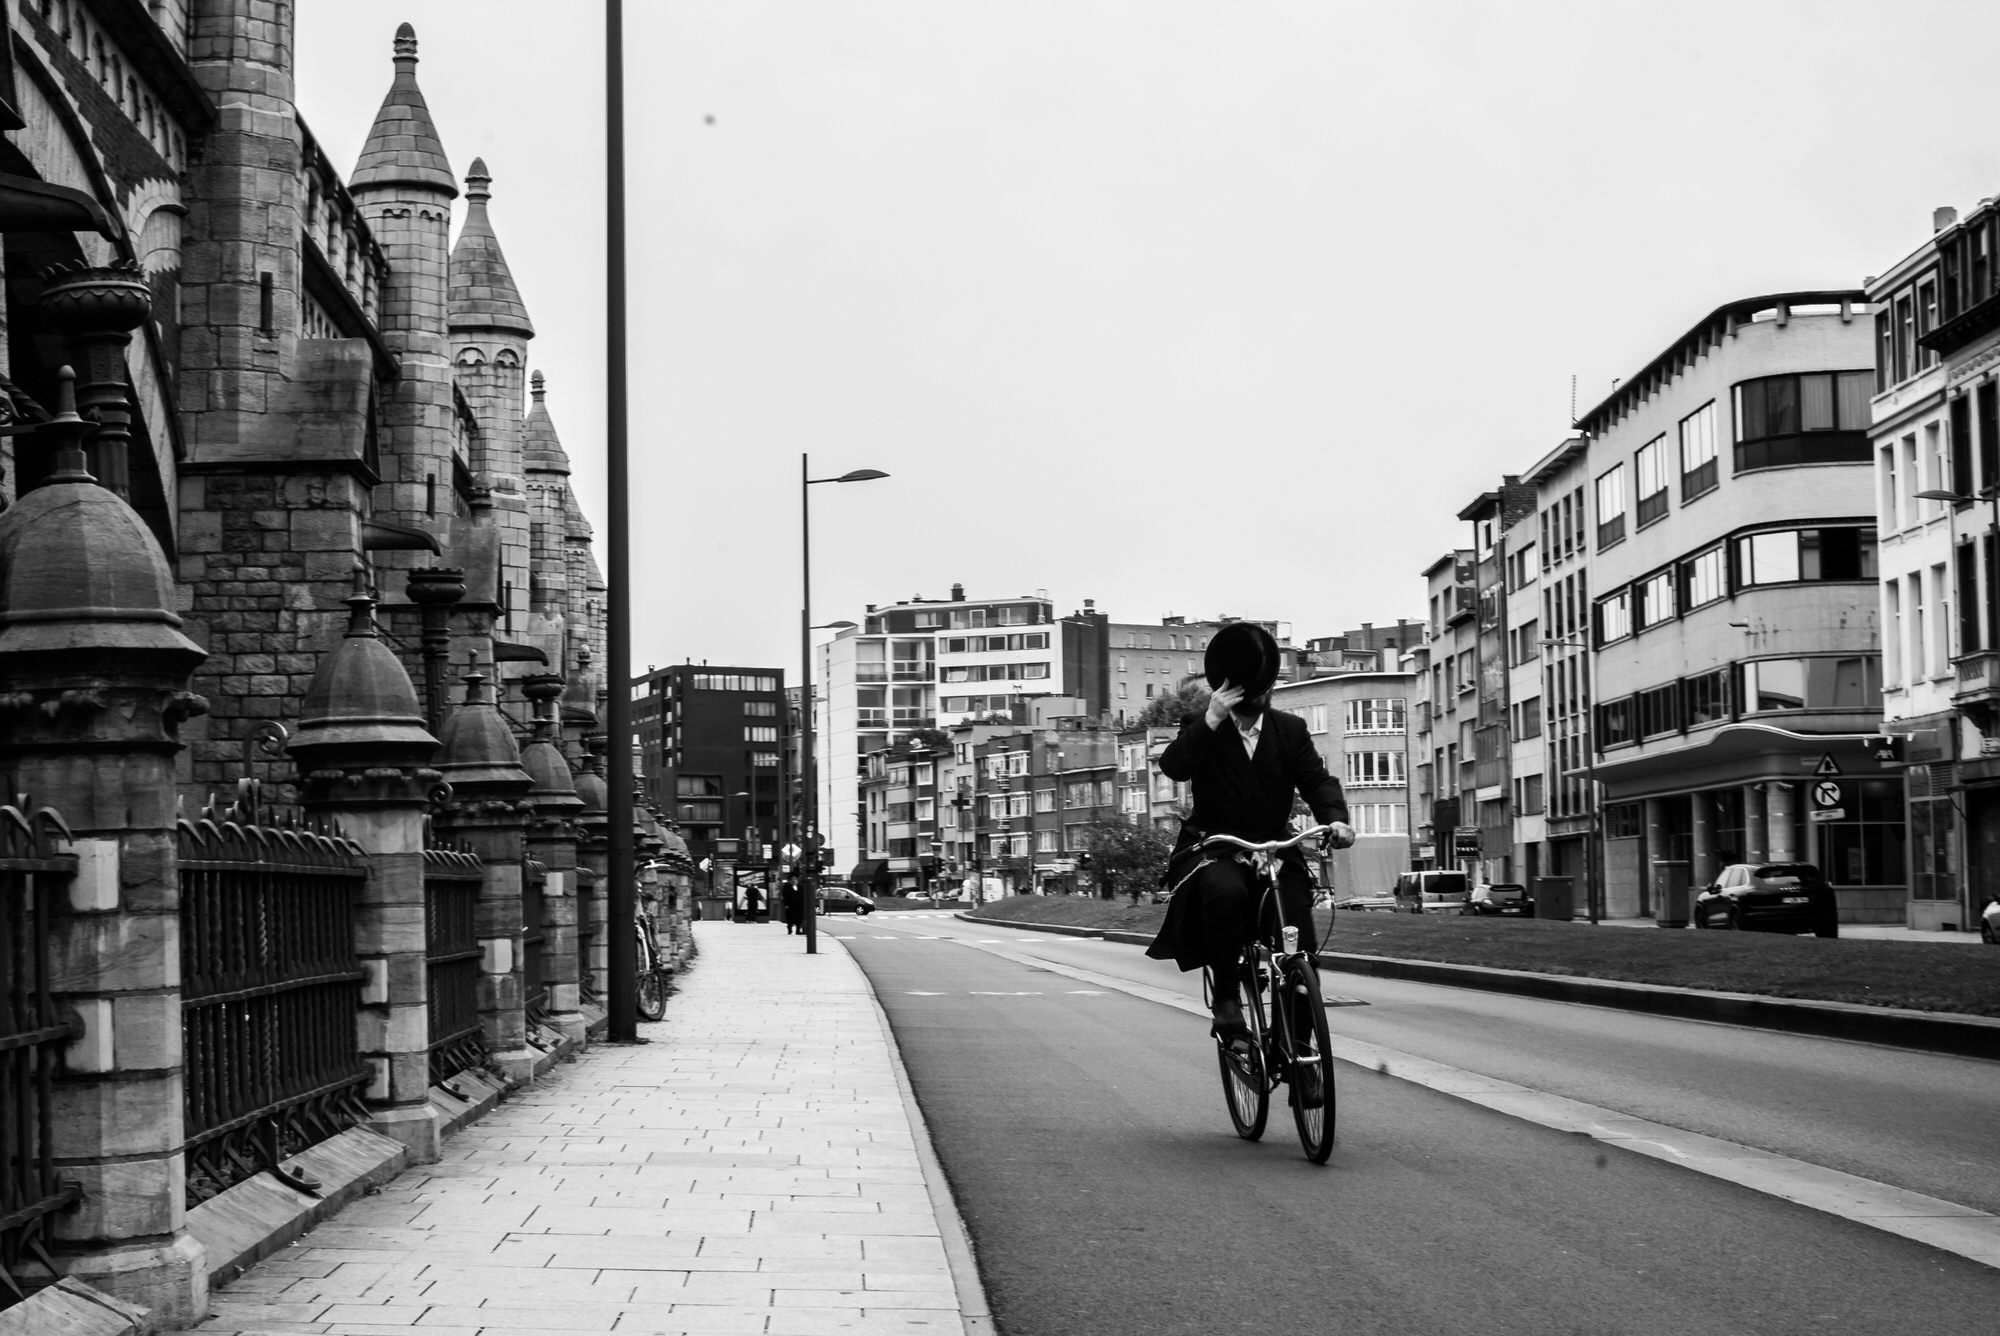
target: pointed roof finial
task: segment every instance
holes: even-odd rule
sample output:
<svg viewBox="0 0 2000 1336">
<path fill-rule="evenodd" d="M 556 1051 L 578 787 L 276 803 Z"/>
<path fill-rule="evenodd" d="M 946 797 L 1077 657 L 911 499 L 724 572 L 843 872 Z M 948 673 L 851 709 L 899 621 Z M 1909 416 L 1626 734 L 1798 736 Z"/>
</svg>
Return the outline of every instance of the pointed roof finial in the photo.
<svg viewBox="0 0 2000 1336">
<path fill-rule="evenodd" d="M 373 187 L 411 185 L 435 189 L 449 197 L 457 196 L 457 183 L 416 79 L 417 41 L 413 26 L 404 22 L 396 32 L 393 58 L 396 70 L 391 87 L 377 115 L 350 180 L 350 189 L 361 193 Z"/>
<path fill-rule="evenodd" d="M 537 370 L 531 374 L 531 393 L 534 400 L 539 403 L 543 401 L 545 396 L 545 377 L 543 371 Z"/>
<path fill-rule="evenodd" d="M 523 460 L 526 471 L 532 473 L 546 472 L 568 475 L 571 470 L 570 461 L 550 416 L 546 403 L 546 380 L 538 369 L 531 378 L 532 401 L 523 425 Z"/>
<path fill-rule="evenodd" d="M 448 321 L 453 330 L 497 330 L 532 338 L 535 331 L 487 214 L 487 202 L 491 197 L 491 178 L 482 158 L 475 161 L 466 177 L 467 212 L 459 237 L 451 253 L 448 276 Z"/>
</svg>

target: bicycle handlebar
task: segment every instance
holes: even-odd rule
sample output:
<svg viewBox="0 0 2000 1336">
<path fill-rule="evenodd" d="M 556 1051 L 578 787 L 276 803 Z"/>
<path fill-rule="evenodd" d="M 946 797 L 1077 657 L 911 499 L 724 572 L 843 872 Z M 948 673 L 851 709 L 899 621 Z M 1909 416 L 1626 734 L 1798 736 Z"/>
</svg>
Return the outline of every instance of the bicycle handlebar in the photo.
<svg viewBox="0 0 2000 1336">
<path fill-rule="evenodd" d="M 1246 841 L 1231 835 L 1218 833 L 1205 838 L 1196 848 L 1205 848 L 1218 842 L 1226 842 L 1251 852 L 1275 852 L 1293 847 L 1312 837 L 1329 833 L 1334 830 L 1334 825 L 1314 825 L 1286 840 L 1259 842 Z"/>
</svg>

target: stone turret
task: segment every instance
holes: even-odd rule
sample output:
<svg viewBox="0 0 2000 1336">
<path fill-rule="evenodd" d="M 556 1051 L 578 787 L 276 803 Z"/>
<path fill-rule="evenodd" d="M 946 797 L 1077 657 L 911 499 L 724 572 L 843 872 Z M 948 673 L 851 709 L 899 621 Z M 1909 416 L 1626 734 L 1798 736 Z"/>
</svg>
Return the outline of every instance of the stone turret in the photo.
<svg viewBox="0 0 2000 1336">
<path fill-rule="evenodd" d="M 535 332 L 488 217 L 491 177 L 483 160 L 476 160 L 466 178 L 467 217 L 449 264 L 449 326 L 456 384 L 479 426 L 469 464 L 476 482 L 490 493 L 488 518 L 498 531 L 500 573 L 498 634 L 514 640 L 526 633 L 531 597 L 529 505 L 523 489 L 522 431 L 526 347 Z"/>
<path fill-rule="evenodd" d="M 570 461 L 546 406 L 546 380 L 539 370 L 531 378 L 531 403 L 523 430 L 524 479 L 530 519 L 531 596 L 528 607 L 533 620 L 528 630 L 549 639 L 548 647 L 567 659 L 572 652 L 570 642 L 586 623 L 571 606 L 571 565 L 568 546 L 569 510 L 573 504 L 569 485 Z"/>
<path fill-rule="evenodd" d="M 546 867 L 543 897 L 544 964 L 543 977 L 548 989 L 548 1023 L 567 1039 L 582 1042 L 588 1024 L 580 1009 L 577 933 L 589 915 L 580 908 L 584 878 L 579 874 L 577 819 L 585 808 L 558 743 L 557 701 L 565 685 L 559 675 L 544 673 L 522 679 L 522 688 L 536 710 L 533 734 L 522 752 L 523 767 L 534 780 L 526 799 L 531 815 L 528 837 L 528 853 Z"/>
<path fill-rule="evenodd" d="M 383 487 L 376 489 L 378 515 L 440 530 L 436 494 L 450 494 L 456 417 L 447 333 L 447 280 L 452 202 L 458 195 L 457 184 L 416 77 L 417 37 L 407 22 L 398 29 L 394 45 L 395 74 L 351 177 L 349 191 L 389 260 L 392 271 L 379 300 L 381 334 L 401 360 L 401 377 L 389 387 L 379 411 L 387 439 L 382 450 Z"/>
</svg>

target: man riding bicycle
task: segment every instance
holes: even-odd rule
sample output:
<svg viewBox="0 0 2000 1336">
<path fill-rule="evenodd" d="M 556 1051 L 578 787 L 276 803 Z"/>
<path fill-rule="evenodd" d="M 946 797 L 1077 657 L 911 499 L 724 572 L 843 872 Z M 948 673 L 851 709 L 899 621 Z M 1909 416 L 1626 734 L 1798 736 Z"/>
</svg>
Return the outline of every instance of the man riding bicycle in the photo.
<svg viewBox="0 0 2000 1336">
<path fill-rule="evenodd" d="M 1225 834 L 1256 842 L 1285 838 L 1295 792 L 1309 806 L 1318 824 L 1334 825 L 1331 846 L 1344 849 L 1355 841 L 1341 787 L 1326 769 L 1300 717 L 1268 708 L 1280 666 L 1280 650 L 1270 633 L 1252 622 L 1233 622 L 1219 630 L 1206 648 L 1204 668 L 1212 693 L 1206 712 L 1183 719 L 1179 735 L 1160 756 L 1160 769 L 1169 779 L 1192 782 L 1192 812 L 1183 823 L 1165 878 L 1172 894 L 1165 922 L 1146 955 L 1175 961 L 1183 971 L 1210 967 L 1214 981 L 1212 1008 L 1215 1035 L 1231 1047 L 1248 1047 L 1251 1039 L 1238 995 L 1242 950 L 1256 935 L 1253 870 L 1245 857 L 1198 847 L 1209 836 Z M 1286 923 L 1301 926 L 1303 950 L 1316 951 L 1311 916 L 1314 881 L 1300 848 L 1283 851 L 1278 883 Z"/>
</svg>

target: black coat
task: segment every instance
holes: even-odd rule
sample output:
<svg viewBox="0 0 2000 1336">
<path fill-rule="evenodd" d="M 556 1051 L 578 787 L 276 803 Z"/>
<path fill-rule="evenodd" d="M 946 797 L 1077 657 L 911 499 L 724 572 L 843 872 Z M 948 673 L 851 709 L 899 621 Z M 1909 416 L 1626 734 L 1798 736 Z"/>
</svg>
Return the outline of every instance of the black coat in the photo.
<svg viewBox="0 0 2000 1336">
<path fill-rule="evenodd" d="M 1174 887 L 1198 864 L 1194 847 L 1209 835 L 1223 833 L 1254 841 L 1287 838 L 1294 793 L 1305 801 L 1319 824 L 1349 820 L 1340 782 L 1328 773 L 1302 718 L 1271 709 L 1266 712 L 1255 756 L 1248 754 L 1232 717 L 1212 730 L 1201 713 L 1184 719 L 1179 735 L 1160 757 L 1160 771 L 1173 781 L 1192 781 L 1193 811 L 1183 823 L 1167 872 L 1167 884 Z M 1201 957 L 1197 945 L 1179 941 L 1187 916 L 1185 898 L 1173 897 L 1160 933 L 1147 952 L 1150 957 L 1179 960 L 1185 970 Z M 1288 881 L 1310 880 L 1303 853 L 1295 847 L 1283 856 Z"/>
</svg>

